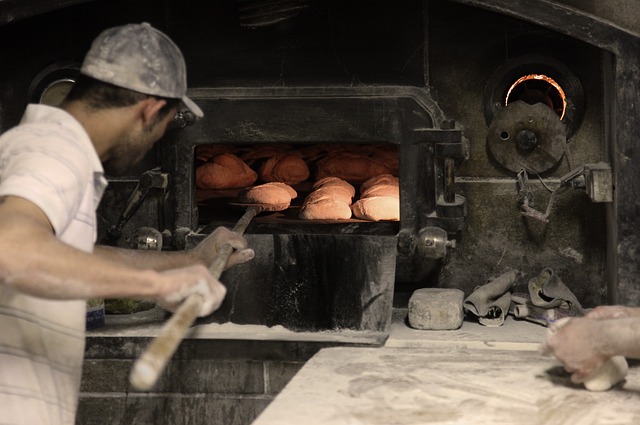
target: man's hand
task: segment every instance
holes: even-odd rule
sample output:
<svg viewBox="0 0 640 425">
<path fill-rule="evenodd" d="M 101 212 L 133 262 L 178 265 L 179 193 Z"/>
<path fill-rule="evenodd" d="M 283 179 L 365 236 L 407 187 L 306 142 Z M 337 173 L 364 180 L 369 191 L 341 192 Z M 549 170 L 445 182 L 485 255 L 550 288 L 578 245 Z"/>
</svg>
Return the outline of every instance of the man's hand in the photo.
<svg viewBox="0 0 640 425">
<path fill-rule="evenodd" d="M 188 267 L 161 272 L 159 277 L 163 280 L 162 287 L 164 290 L 163 294 L 158 297 L 157 301 L 160 306 L 169 311 L 174 312 L 184 300 L 193 294 L 198 294 L 203 297 L 203 302 L 200 310 L 197 316 L 202 317 L 209 315 L 219 308 L 223 301 L 227 291 L 226 287 L 219 281 L 210 274 L 207 268 L 201 265 L 195 265 Z"/>
<path fill-rule="evenodd" d="M 236 250 L 231 255 L 227 263 L 227 268 L 244 263 L 254 258 L 255 254 L 253 250 L 249 248 L 246 239 L 240 235 L 231 231 L 224 227 L 218 227 L 191 251 L 195 261 L 203 264 L 209 266 L 220 249 L 226 243 Z"/>
<path fill-rule="evenodd" d="M 200 294 L 203 298 L 203 304 L 197 316 L 201 317 L 207 316 L 219 308 L 223 301 L 227 291 L 226 287 L 217 279 L 212 276 L 208 269 L 216 255 L 224 244 L 228 244 L 236 250 L 229 257 L 226 268 L 251 260 L 255 254 L 253 250 L 249 248 L 245 238 L 223 227 L 218 227 L 189 253 L 195 263 L 201 263 L 193 266 L 168 270 L 160 273 L 165 282 L 164 286 L 166 293 L 158 299 L 158 303 L 164 308 L 170 311 L 175 311 L 186 298 L 193 294 Z"/>
<path fill-rule="evenodd" d="M 607 331 L 602 325 L 603 321 L 586 318 L 573 318 L 564 325 L 558 328 L 552 329 L 552 332 L 541 346 L 540 350 L 543 355 L 554 355 L 564 366 L 567 371 L 572 373 L 571 381 L 575 383 L 581 383 L 592 373 L 598 370 L 613 353 L 607 353 L 604 335 Z"/>
</svg>

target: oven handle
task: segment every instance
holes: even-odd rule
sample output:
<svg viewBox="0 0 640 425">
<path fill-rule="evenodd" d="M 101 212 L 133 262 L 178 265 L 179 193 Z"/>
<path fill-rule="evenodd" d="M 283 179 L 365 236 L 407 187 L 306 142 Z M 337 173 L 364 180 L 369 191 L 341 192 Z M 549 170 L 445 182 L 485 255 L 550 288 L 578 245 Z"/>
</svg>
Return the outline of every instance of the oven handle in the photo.
<svg viewBox="0 0 640 425">
<path fill-rule="evenodd" d="M 159 333 L 135 363 L 129 377 L 130 384 L 137 390 L 146 391 L 153 387 L 170 359 L 196 319 L 203 301 L 202 295 L 194 294 L 186 299 L 161 329 Z M 224 244 L 221 248 L 209 267 L 209 271 L 216 279 L 220 277 L 226 266 L 233 249 L 230 244 Z M 263 209 L 259 205 L 248 206 L 246 211 L 234 227 L 232 231 L 242 235 L 254 217 Z"/>
</svg>

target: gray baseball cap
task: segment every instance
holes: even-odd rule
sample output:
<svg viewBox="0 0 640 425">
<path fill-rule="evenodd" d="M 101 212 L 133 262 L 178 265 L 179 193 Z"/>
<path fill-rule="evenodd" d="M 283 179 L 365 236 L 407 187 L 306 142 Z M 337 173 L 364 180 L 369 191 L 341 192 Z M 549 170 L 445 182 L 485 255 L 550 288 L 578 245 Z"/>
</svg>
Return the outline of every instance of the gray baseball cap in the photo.
<svg viewBox="0 0 640 425">
<path fill-rule="evenodd" d="M 198 117 L 203 117 L 203 112 L 191 99 L 186 96 L 187 88 L 186 65 L 181 51 L 169 37 L 145 22 L 140 24 L 129 24 L 107 29 L 96 37 L 81 66 L 80 73 L 98 80 L 142 93 L 161 97 L 181 99 L 184 105 Z"/>
</svg>

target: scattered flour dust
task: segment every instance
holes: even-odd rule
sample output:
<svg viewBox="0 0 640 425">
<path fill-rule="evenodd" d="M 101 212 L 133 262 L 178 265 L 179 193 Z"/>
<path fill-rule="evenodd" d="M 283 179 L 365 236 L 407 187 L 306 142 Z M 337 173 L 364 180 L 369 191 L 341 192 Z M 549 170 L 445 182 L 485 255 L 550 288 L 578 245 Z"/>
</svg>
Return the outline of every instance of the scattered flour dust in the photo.
<svg viewBox="0 0 640 425">
<path fill-rule="evenodd" d="M 218 323 L 212 323 L 204 325 L 200 325 L 196 326 L 196 329 L 209 333 L 216 333 L 220 334 L 229 333 L 253 333 L 257 334 L 266 333 L 289 333 L 293 334 L 296 333 L 280 325 L 269 327 L 265 325 L 237 324 L 230 322 L 220 324 Z"/>
</svg>

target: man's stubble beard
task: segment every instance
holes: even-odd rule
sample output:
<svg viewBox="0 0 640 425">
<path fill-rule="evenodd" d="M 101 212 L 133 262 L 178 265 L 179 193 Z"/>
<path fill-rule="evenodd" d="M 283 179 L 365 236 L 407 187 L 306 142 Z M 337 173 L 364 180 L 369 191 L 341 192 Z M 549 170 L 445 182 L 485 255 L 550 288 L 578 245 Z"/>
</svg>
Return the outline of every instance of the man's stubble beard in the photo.
<svg viewBox="0 0 640 425">
<path fill-rule="evenodd" d="M 126 175 L 129 170 L 136 164 L 143 160 L 146 155 L 152 148 L 156 140 L 150 140 L 156 124 L 155 122 L 141 130 L 130 134 L 122 139 L 118 145 L 113 151 L 110 159 L 104 162 L 103 165 L 106 175 L 115 176 L 121 176 Z"/>
</svg>

